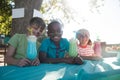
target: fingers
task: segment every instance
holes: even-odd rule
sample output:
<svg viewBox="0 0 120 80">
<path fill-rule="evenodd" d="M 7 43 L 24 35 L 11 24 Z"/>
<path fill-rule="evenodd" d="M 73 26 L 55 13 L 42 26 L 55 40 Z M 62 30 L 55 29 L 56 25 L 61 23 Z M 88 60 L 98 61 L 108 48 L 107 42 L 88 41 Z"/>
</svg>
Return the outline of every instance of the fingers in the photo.
<svg viewBox="0 0 120 80">
<path fill-rule="evenodd" d="M 31 63 L 31 61 L 25 58 L 21 59 L 18 61 L 18 66 L 22 66 L 21 67 L 30 65 Z"/>
<path fill-rule="evenodd" d="M 34 60 L 33 60 L 31 64 L 32 65 L 36 66 L 40 64 L 40 62 L 38 58 Z"/>
<path fill-rule="evenodd" d="M 75 57 L 74 59 L 74 63 L 77 64 L 83 64 L 83 59 L 80 57 Z"/>
<path fill-rule="evenodd" d="M 31 61 L 30 60 L 25 58 L 24 61 L 28 63 L 29 64 L 31 64 Z"/>
<path fill-rule="evenodd" d="M 17 65 L 21 67 L 26 66 L 30 66 L 31 65 L 36 66 L 40 64 L 40 62 L 38 58 L 32 61 L 31 61 L 28 59 L 25 58 L 23 59 L 18 60 L 18 64 Z"/>
</svg>

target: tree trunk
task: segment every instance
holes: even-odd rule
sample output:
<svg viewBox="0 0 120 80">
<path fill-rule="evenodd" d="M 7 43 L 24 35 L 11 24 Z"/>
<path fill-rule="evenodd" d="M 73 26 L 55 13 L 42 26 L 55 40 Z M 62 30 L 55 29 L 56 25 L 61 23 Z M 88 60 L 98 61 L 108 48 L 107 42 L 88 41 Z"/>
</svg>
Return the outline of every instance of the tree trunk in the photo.
<svg viewBox="0 0 120 80">
<path fill-rule="evenodd" d="M 39 10 L 40 10 L 41 5 L 43 0 L 15 0 L 15 9 L 20 8 L 24 8 L 25 12 L 24 10 L 24 14 L 25 14 L 23 18 L 13 18 L 12 21 L 12 26 L 11 35 L 14 35 L 16 33 L 26 33 L 26 27 L 28 26 L 29 22 L 29 21 L 33 16 L 33 11 L 34 9 Z"/>
</svg>

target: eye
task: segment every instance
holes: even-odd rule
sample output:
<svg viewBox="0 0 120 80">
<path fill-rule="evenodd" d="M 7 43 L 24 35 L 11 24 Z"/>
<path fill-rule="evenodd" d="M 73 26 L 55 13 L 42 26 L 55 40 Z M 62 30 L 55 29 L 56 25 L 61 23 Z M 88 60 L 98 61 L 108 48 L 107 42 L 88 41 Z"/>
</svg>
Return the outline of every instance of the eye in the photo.
<svg viewBox="0 0 120 80">
<path fill-rule="evenodd" d="M 33 26 L 33 29 L 38 30 L 38 27 L 37 26 Z"/>
<path fill-rule="evenodd" d="M 43 29 L 38 30 L 41 32 L 43 32 Z"/>
</svg>

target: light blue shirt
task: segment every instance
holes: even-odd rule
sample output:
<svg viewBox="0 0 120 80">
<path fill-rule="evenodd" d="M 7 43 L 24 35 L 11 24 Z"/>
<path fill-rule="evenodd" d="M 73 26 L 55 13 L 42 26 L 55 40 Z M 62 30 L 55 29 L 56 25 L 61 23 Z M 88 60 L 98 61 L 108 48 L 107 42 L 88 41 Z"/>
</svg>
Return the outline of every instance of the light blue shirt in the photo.
<svg viewBox="0 0 120 80">
<path fill-rule="evenodd" d="M 57 48 L 53 42 L 54 41 L 50 40 L 50 38 L 47 38 L 43 40 L 40 47 L 40 51 L 46 53 L 47 55 L 47 57 L 52 58 L 56 58 L 58 56 L 58 58 L 63 58 L 65 55 L 67 51 L 68 53 L 69 47 L 69 43 L 67 39 L 63 38 L 61 38 L 60 43 L 60 48 L 57 49 Z M 56 55 L 57 53 L 57 56 Z"/>
</svg>

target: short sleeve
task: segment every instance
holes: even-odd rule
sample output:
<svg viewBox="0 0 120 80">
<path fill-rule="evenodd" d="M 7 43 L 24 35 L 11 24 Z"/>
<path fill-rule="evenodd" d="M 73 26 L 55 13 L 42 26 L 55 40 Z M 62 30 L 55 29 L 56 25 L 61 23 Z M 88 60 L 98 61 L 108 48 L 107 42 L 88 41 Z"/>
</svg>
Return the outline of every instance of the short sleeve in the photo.
<svg viewBox="0 0 120 80">
<path fill-rule="evenodd" d="M 8 42 L 9 44 L 15 48 L 17 47 L 19 40 L 19 34 L 15 34 L 13 37 L 12 36 Z"/>
<path fill-rule="evenodd" d="M 40 50 L 38 51 L 43 52 L 47 53 L 49 43 L 48 39 L 44 39 L 41 43 Z"/>
</svg>

